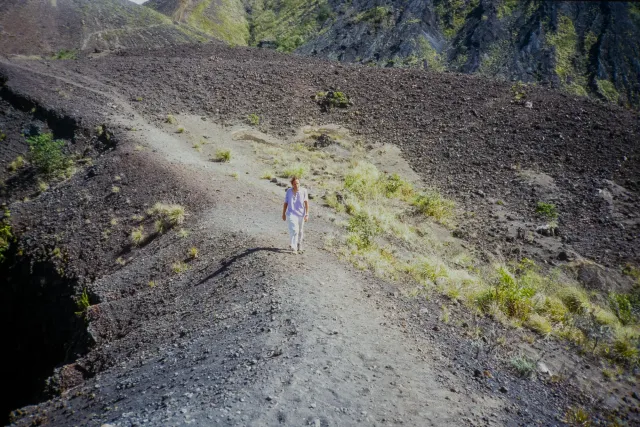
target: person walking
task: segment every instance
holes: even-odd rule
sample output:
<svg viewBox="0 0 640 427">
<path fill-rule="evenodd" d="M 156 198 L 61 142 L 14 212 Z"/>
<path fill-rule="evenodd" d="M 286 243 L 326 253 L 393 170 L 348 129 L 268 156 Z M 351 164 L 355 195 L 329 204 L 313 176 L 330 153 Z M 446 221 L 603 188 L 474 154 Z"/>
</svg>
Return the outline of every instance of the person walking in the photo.
<svg viewBox="0 0 640 427">
<path fill-rule="evenodd" d="M 308 221 L 309 215 L 309 207 L 307 190 L 301 187 L 299 179 L 294 175 L 290 181 L 292 187 L 287 189 L 285 197 L 282 215 L 282 220 L 287 222 L 290 236 L 290 245 L 291 249 L 294 254 L 302 251 L 302 245 L 304 233 L 304 223 Z"/>
</svg>

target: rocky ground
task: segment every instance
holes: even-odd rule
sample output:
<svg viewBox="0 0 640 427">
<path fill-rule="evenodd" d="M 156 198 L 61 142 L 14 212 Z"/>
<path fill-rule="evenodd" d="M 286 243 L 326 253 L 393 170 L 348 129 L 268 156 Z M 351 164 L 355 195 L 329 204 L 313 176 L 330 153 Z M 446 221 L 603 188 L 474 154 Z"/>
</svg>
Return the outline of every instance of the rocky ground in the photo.
<svg viewBox="0 0 640 427">
<path fill-rule="evenodd" d="M 150 425 L 301 425 L 491 425 L 561 425 L 568 407 L 586 407 L 600 423 L 616 412 L 632 419 L 639 406 L 628 383 L 615 386 L 598 381 L 597 362 L 563 349 L 562 343 L 527 338 L 452 304 L 452 324 L 441 321 L 441 297 L 426 301 L 407 298 L 395 286 L 358 271 L 323 250 L 321 235 L 335 227 L 319 213 L 309 227 L 309 250 L 299 258 L 283 252 L 284 228 L 278 220 L 282 189 L 261 179 L 248 150 L 236 165 L 216 165 L 191 148 L 189 138 L 163 123 L 167 114 L 191 114 L 218 125 L 243 123 L 249 113 L 261 116 L 261 130 L 284 141 L 304 124 L 341 123 L 367 143 L 388 142 L 398 145 L 421 179 L 452 196 L 467 215 L 458 227 L 458 234 L 488 253 L 520 254 L 555 263 L 569 261 L 561 253 L 594 259 L 609 267 L 606 277 L 624 289 L 629 284 L 615 272 L 624 262 L 638 263 L 638 114 L 607 105 L 531 87 L 525 89 L 530 106 L 515 100 L 510 85 L 459 75 L 347 66 L 248 49 L 208 45 L 150 52 L 130 51 L 110 56 L 62 62 L 3 61 L 2 125 L 8 136 L 1 158 L 5 162 L 27 149 L 19 133 L 31 125 L 73 135 L 71 149 L 94 159 L 71 178 L 40 194 L 10 176 L 3 196 L 10 209 L 22 254 L 14 254 L 17 267 L 36 261 L 48 262 L 77 297 L 86 287 L 91 304 L 86 312 L 87 340 L 51 363 L 59 366 L 52 385 L 63 395 L 14 413 L 14 423 Z M 161 235 L 152 234 L 153 222 L 142 220 L 149 239 L 139 248 L 130 247 L 129 234 L 141 221 L 133 218 L 158 201 L 180 203 L 187 207 L 186 238 L 175 229 Z M 557 237 L 540 235 L 534 211 L 537 201 L 555 202 L 560 213 Z M 324 112 L 310 97 L 327 89 L 343 89 L 354 105 Z M 531 352 L 542 363 L 532 379 L 520 378 L 511 370 L 508 360 L 520 352 Z M 207 134 L 215 140 L 232 140 L 233 128 L 211 127 Z M 13 285 L 26 278 L 19 267 L 6 271 Z M 182 260 L 189 268 L 178 275 L 171 266 Z M 189 247 L 199 248 L 198 258 L 188 259 Z M 17 299 L 28 309 L 29 299 Z"/>
</svg>

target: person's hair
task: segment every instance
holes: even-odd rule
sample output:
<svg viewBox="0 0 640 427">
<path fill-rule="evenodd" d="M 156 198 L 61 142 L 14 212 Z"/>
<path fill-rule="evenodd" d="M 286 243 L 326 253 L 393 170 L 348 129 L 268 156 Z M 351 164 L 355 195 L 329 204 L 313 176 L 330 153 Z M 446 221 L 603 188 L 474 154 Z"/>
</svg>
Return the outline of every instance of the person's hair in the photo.
<svg viewBox="0 0 640 427">
<path fill-rule="evenodd" d="M 295 180 L 299 180 L 299 178 L 298 177 L 294 175 L 294 177 L 293 175 L 290 179 L 290 183 L 292 184 Z"/>
</svg>

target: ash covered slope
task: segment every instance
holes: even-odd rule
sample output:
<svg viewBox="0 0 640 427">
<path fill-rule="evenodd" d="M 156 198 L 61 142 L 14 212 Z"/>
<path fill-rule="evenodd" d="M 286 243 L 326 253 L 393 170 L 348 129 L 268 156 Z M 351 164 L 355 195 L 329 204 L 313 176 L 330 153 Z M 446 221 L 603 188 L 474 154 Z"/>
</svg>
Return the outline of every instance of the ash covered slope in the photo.
<svg viewBox="0 0 640 427">
<path fill-rule="evenodd" d="M 358 62 L 397 67 L 423 67 L 435 70 L 449 70 L 515 79 L 520 81 L 549 83 L 579 95 L 591 95 L 613 101 L 640 107 L 640 61 L 640 6 L 634 3 L 616 2 L 556 2 L 533 0 L 516 1 L 512 0 L 354 0 L 350 2 L 333 0 L 151 0 L 147 5 L 179 21 L 188 23 L 217 38 L 237 44 L 258 45 L 265 42 L 281 51 L 298 53 L 349 62 Z"/>
<path fill-rule="evenodd" d="M 47 54 L 63 50 L 88 49 L 103 49 L 129 47 L 155 47 L 208 40 L 203 33 L 183 25 L 175 25 L 168 17 L 127 0 L 27 0 L 0 2 L 0 54 Z"/>
</svg>

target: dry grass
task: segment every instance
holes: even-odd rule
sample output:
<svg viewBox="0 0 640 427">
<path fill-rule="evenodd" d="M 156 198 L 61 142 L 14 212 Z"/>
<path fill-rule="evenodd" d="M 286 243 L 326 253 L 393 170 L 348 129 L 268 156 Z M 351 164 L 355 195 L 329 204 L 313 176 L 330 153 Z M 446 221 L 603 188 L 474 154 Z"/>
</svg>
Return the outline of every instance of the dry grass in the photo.
<svg viewBox="0 0 640 427">
<path fill-rule="evenodd" d="M 616 310 L 600 305 L 588 295 L 567 272 L 556 270 L 544 272 L 532 261 L 524 259 L 518 263 L 499 261 L 489 263 L 477 261 L 472 252 L 459 244 L 459 240 L 452 238 L 448 230 L 457 220 L 455 204 L 433 188 L 421 188 L 396 175 L 383 172 L 375 165 L 379 150 L 365 151 L 361 146 L 344 137 L 339 144 L 349 152 L 339 157 L 302 143 L 281 147 L 255 143 L 254 150 L 282 177 L 300 175 L 304 177 L 302 184 L 325 193 L 322 202 L 335 213 L 335 223 L 343 229 L 343 234 L 326 239 L 327 248 L 362 269 L 369 269 L 385 279 L 420 285 L 427 292 L 438 292 L 492 316 L 496 321 L 519 328 L 524 327 L 542 336 L 552 335 L 570 340 L 617 362 L 632 365 L 638 363 L 638 343 L 640 328 L 635 317 L 625 327 L 626 299 L 615 296 Z M 608 333 L 597 335 L 604 326 Z"/>
</svg>

